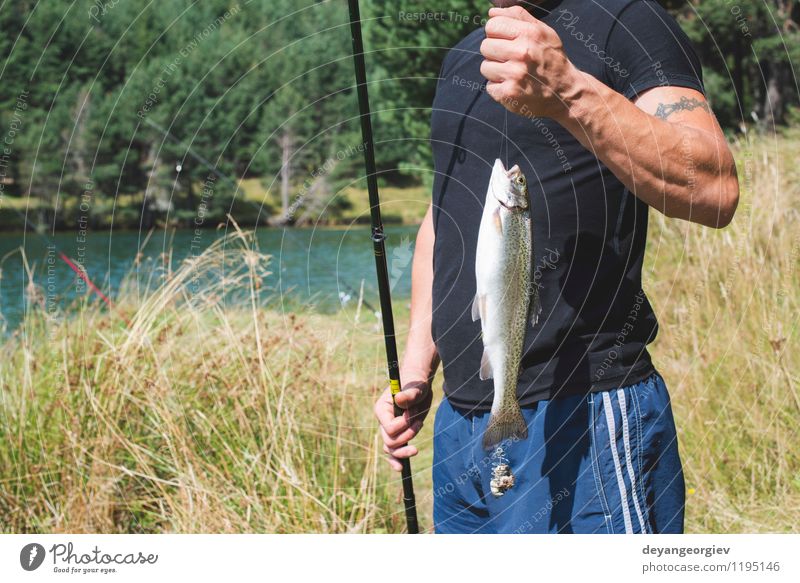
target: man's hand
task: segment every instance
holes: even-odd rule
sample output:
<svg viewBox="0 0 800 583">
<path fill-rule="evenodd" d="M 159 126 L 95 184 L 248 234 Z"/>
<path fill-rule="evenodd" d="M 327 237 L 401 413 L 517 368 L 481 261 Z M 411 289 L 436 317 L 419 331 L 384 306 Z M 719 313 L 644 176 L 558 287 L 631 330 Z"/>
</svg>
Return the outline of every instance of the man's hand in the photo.
<svg viewBox="0 0 800 583">
<path fill-rule="evenodd" d="M 556 121 L 611 170 L 630 192 L 665 215 L 719 228 L 729 225 L 738 204 L 739 188 L 735 162 L 723 134 L 702 94 L 693 89 L 678 87 L 655 87 L 640 95 L 635 104 L 588 73 L 580 71 L 567 58 L 557 33 L 518 6 L 508 8 L 491 8 L 485 29 L 487 37 L 480 48 L 485 59 L 480 70 L 487 79 L 487 93 L 510 111 L 526 117 L 548 117 Z"/>
<path fill-rule="evenodd" d="M 481 73 L 488 81 L 486 88 L 489 95 L 512 112 L 529 117 L 535 116 L 557 118 L 567 113 L 566 100 L 575 89 L 578 70 L 571 63 L 564 52 L 561 40 L 554 30 L 534 17 L 519 5 L 509 8 L 492 8 L 489 12 L 490 17 L 485 26 L 486 36 L 480 50 L 485 59 L 481 66 Z"/>
<path fill-rule="evenodd" d="M 389 387 L 385 390 L 375 404 L 374 409 L 375 414 L 380 424 L 380 429 L 384 444 L 384 452 L 388 454 L 388 460 L 392 468 L 399 472 L 402 468 L 400 459 L 412 457 L 418 453 L 417 448 L 407 443 L 421 430 L 425 418 L 429 412 L 432 400 L 432 391 L 429 381 L 425 379 L 405 382 L 402 391 L 396 395 L 395 400 L 398 406 L 404 410 L 403 416 L 395 417 L 392 397 Z M 413 378 L 420 375 L 411 375 L 407 372 L 407 378 Z M 401 370 L 401 380 L 405 377 Z"/>
</svg>

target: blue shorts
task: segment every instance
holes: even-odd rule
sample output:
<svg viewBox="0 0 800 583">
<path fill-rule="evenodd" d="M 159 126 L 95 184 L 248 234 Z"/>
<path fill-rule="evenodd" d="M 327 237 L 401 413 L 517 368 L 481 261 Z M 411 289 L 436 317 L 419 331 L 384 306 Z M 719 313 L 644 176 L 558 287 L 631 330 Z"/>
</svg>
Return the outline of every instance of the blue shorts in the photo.
<svg viewBox="0 0 800 583">
<path fill-rule="evenodd" d="M 492 452 L 483 450 L 481 441 L 490 413 L 457 410 L 444 398 L 435 415 L 433 479 L 435 532 L 445 533 L 681 533 L 683 529 L 685 497 L 683 473 L 679 456 L 676 432 L 667 389 L 660 375 L 654 374 L 642 382 L 619 389 L 541 401 L 522 409 L 528 428 L 528 438 L 504 444 L 503 454 L 514 475 L 515 485 L 498 498 L 489 491 L 493 468 L 499 461 Z"/>
</svg>

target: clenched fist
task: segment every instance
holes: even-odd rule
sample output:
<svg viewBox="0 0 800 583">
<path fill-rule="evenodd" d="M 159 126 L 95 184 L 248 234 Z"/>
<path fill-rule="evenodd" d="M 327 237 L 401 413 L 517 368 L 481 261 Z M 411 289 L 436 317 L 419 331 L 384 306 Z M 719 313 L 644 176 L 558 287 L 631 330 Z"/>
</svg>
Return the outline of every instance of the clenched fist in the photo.
<svg viewBox="0 0 800 583">
<path fill-rule="evenodd" d="M 557 119 L 568 113 L 568 101 L 573 98 L 578 86 L 579 71 L 569 60 L 564 52 L 561 40 L 554 30 L 534 17 L 522 7 L 515 6 L 508 8 L 492 8 L 489 12 L 490 17 L 485 26 L 486 38 L 479 49 L 485 59 L 481 66 L 481 74 L 488 79 L 487 90 L 490 96 L 514 113 L 529 117 L 537 116 Z"/>
</svg>

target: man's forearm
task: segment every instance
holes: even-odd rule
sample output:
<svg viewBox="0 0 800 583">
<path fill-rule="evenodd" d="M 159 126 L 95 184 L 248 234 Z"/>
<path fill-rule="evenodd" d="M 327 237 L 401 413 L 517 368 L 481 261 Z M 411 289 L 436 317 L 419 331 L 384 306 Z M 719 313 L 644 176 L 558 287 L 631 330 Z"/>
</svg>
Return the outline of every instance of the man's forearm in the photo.
<svg viewBox="0 0 800 583">
<path fill-rule="evenodd" d="M 417 235 L 412 268 L 412 283 L 410 323 L 406 346 L 401 365 L 401 383 L 432 378 L 439 364 L 439 357 L 431 333 L 432 310 L 433 254 L 434 236 L 432 217 L 432 209 L 430 206 Z"/>
<path fill-rule="evenodd" d="M 727 146 L 722 139 L 711 132 L 679 123 L 672 123 L 658 117 L 659 113 L 669 114 L 670 108 L 662 107 L 652 116 L 590 75 L 578 72 L 573 91 L 566 96 L 564 114 L 556 119 L 583 145 L 597 156 L 637 197 L 669 216 L 681 218 L 709 226 L 720 227 L 727 225 L 733 216 L 738 198 L 738 183 L 735 164 Z M 708 107 L 705 103 L 687 101 L 688 106 Z"/>
</svg>

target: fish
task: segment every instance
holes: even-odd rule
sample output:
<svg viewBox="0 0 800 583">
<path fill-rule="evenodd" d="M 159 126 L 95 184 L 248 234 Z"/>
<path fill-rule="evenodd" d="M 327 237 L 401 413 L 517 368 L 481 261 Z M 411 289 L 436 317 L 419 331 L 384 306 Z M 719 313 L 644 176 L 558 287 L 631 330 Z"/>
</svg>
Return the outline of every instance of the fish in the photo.
<svg viewBox="0 0 800 583">
<path fill-rule="evenodd" d="M 531 221 L 531 205 L 525 176 L 517 164 L 507 171 L 501 160 L 497 159 L 494 164 L 485 200 L 478 237 L 475 262 L 476 292 L 471 311 L 472 321 L 480 320 L 484 350 L 481 359 L 479 376 L 481 380 L 493 379 L 494 393 L 489 421 L 483 437 L 483 448 L 489 450 L 509 439 L 527 439 L 527 426 L 517 399 L 517 385 L 524 342 L 528 325 L 536 326 L 541 309 L 537 286 L 532 285 L 531 270 L 534 248 Z"/>
</svg>

